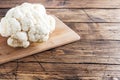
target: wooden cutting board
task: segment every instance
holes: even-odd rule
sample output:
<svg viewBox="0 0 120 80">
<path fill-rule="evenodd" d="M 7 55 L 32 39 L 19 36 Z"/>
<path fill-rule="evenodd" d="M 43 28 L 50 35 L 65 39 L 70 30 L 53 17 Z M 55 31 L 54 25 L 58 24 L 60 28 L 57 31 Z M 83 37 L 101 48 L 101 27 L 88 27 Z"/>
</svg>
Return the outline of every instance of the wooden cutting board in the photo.
<svg viewBox="0 0 120 80">
<path fill-rule="evenodd" d="M 55 16 L 56 22 L 56 27 L 55 31 L 51 34 L 49 40 L 47 42 L 39 43 L 33 43 L 29 46 L 31 47 L 25 48 L 13 48 L 7 45 L 6 40 L 7 42 L 7 39 L 0 36 L 0 64 L 13 60 L 28 56 L 33 54 L 47 50 L 53 48 L 69 43 L 76 41 L 80 39 L 80 36 L 77 34 L 66 25 L 61 21 L 57 18 Z"/>
</svg>

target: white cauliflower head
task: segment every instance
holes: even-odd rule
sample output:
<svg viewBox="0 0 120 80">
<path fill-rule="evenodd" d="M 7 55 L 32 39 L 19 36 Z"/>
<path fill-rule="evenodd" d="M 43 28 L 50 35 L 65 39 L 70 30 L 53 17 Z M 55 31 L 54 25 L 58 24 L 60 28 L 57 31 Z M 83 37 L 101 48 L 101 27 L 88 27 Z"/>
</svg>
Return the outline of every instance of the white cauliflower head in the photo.
<svg viewBox="0 0 120 80">
<path fill-rule="evenodd" d="M 1 36 L 5 37 L 9 37 L 8 38 L 7 42 L 9 46 L 16 47 L 23 47 L 25 48 L 29 46 L 30 44 L 30 42 L 40 42 L 47 41 L 49 37 L 49 34 L 53 32 L 55 28 L 55 19 L 51 16 L 46 14 L 46 11 L 44 6 L 40 4 L 33 4 L 27 3 L 23 3 L 22 5 L 15 7 L 11 9 L 6 13 L 5 17 L 2 18 L 0 24 L 0 32 Z"/>
</svg>

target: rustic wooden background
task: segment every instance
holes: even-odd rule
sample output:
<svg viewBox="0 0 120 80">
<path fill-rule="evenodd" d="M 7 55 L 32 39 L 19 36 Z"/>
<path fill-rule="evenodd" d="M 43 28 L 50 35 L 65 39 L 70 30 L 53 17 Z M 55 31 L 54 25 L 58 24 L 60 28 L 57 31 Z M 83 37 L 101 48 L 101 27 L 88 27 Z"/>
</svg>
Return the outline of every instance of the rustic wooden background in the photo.
<svg viewBox="0 0 120 80">
<path fill-rule="evenodd" d="M 120 80 L 120 0 L 0 0 L 0 17 L 3 17 L 8 10 L 8 9 L 24 2 L 39 3 L 40 3 L 44 4 L 47 9 L 47 12 L 55 15 L 81 36 L 81 40 L 78 41 L 70 44 L 53 49 L 34 55 L 21 59 L 4 64 L 0 66 L 0 80 L 42 80 L 40 79 L 49 80 L 56 80 L 60 79 L 71 80 Z"/>
</svg>

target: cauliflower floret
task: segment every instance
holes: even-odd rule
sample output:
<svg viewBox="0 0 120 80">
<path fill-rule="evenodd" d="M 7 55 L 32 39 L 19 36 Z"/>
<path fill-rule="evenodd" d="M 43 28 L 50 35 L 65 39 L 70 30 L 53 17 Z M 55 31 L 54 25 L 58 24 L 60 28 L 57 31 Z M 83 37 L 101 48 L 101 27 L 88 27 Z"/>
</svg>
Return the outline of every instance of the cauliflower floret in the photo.
<svg viewBox="0 0 120 80">
<path fill-rule="evenodd" d="M 47 40 L 49 37 L 49 31 L 46 27 L 42 28 L 39 26 L 44 26 L 44 24 L 39 24 L 41 25 L 36 25 L 33 29 L 33 26 L 28 33 L 29 40 L 32 42 L 36 42 L 47 41 Z M 40 32 L 41 32 L 41 33 L 40 34 Z M 46 39 L 46 37 L 47 37 L 47 38 Z"/>
<path fill-rule="evenodd" d="M 1 25 L 0 23 L 1 27 L 0 25 L 1 35 L 4 37 L 8 37 L 13 34 L 14 34 L 19 31 L 21 31 L 21 27 L 19 22 L 14 18 L 9 18 L 5 17 L 1 19 Z"/>
<path fill-rule="evenodd" d="M 7 41 L 8 45 L 12 46 L 13 47 L 24 47 L 24 48 L 28 47 L 30 43 L 29 42 L 28 40 L 27 42 L 28 38 L 26 32 L 18 32 L 15 34 L 11 35 L 10 39 L 9 37 Z"/>
<path fill-rule="evenodd" d="M 48 22 L 50 26 L 51 24 L 51 27 L 49 27 L 51 34 L 55 29 L 55 20 L 52 16 L 48 15 Z"/>
<path fill-rule="evenodd" d="M 23 3 L 22 5 L 15 7 L 9 10 L 5 16 L 5 17 L 2 18 L 0 24 L 0 34 L 4 37 L 9 37 L 7 41 L 8 45 L 12 46 L 13 47 L 23 47 L 25 48 L 29 46 L 31 42 L 40 42 L 47 41 L 49 37 L 50 33 L 52 33 L 54 31 L 55 27 L 55 19 L 51 16 L 46 14 L 46 11 L 44 6 L 40 4 L 33 4 L 27 3 Z"/>
</svg>

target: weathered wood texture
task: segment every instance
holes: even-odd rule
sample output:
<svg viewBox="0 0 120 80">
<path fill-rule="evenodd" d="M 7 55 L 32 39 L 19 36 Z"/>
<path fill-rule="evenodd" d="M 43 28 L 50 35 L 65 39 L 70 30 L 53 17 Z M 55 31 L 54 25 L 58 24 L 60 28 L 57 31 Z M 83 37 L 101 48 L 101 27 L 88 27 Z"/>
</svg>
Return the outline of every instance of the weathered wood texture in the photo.
<svg viewBox="0 0 120 80">
<path fill-rule="evenodd" d="M 56 16 L 64 22 L 91 22 L 104 23 L 108 23 L 113 22 L 111 23 L 116 22 L 114 23 L 119 22 L 120 22 L 120 17 L 119 12 L 120 14 L 120 9 L 47 9 L 47 13 L 52 14 Z M 10 9 L 0 9 L 0 18 L 4 16 L 5 16 L 6 12 Z"/>
<path fill-rule="evenodd" d="M 40 3 L 44 4 L 46 8 L 120 8 L 120 1 L 118 0 L 101 0 L 103 1 L 99 0 L 91 0 L 93 1 L 89 0 L 0 0 L 0 8 L 8 8 L 13 7 L 20 4 L 24 2 L 39 3 Z"/>
<path fill-rule="evenodd" d="M 35 55 L 24 58 L 4 64 L 0 66 L 0 79 L 5 80 L 37 80 L 41 79 L 48 80 L 56 80 L 60 79 L 69 80 L 119 80 L 120 78 L 120 25 L 120 9 L 114 9 L 116 8 L 120 8 L 120 0 L 0 0 L 0 17 L 3 17 L 8 10 L 9 8 L 27 1 L 30 2 L 38 3 L 42 3 L 46 6 L 47 10 L 48 13 L 53 14 L 63 21 L 71 28 L 81 36 L 81 40 L 77 41 L 78 42 L 73 43 L 40 53 L 39 53 Z"/>
</svg>

